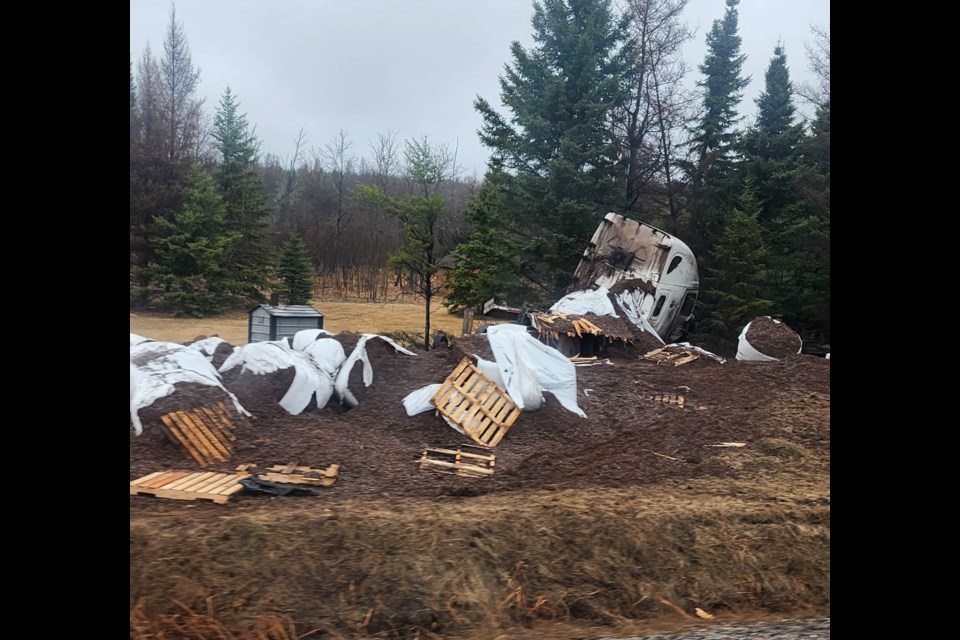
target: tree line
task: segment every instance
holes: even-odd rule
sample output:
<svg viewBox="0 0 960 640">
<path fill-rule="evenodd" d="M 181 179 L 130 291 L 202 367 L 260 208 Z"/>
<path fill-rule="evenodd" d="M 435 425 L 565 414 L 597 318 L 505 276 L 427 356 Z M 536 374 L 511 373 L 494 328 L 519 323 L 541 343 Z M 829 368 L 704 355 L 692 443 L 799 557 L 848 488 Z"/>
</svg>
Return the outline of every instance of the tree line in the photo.
<svg viewBox="0 0 960 640">
<path fill-rule="evenodd" d="M 265 301 L 272 293 L 295 305 L 321 295 L 385 299 L 389 291 L 408 291 L 426 302 L 424 346 L 428 346 L 430 299 L 440 295 L 451 312 L 478 307 L 491 298 L 517 307 L 543 307 L 564 295 L 586 244 L 604 215 L 613 210 L 676 235 L 691 247 L 701 267 L 698 343 L 729 352 L 744 324 L 759 315 L 773 315 L 804 334 L 829 343 L 829 33 L 815 26 L 805 53 L 817 82 L 794 87 L 782 44 L 771 55 L 752 122 L 746 127 L 738 114 L 743 92 L 752 79 L 743 76 L 738 0 L 729 1 L 706 35 L 707 51 L 695 90 L 685 90 L 686 67 L 679 52 L 692 35 L 682 17 L 688 0 L 633 0 L 615 5 L 608 0 L 539 0 L 532 8 L 533 47 L 513 43 L 500 83 L 504 114 L 478 95 L 473 106 L 483 119 L 478 135 L 491 154 L 483 180 L 464 179 L 454 148 L 423 138 L 400 141 L 390 132 L 378 135 L 360 156 L 343 130 L 320 147 L 308 148 L 302 130 L 290 158 L 260 154 L 258 138 L 228 86 L 210 117 L 195 95 L 199 74 L 192 62 L 184 30 L 172 9 L 160 59 L 147 48 L 131 72 L 131 305 L 204 316 Z M 812 106 L 814 117 L 807 122 L 797 114 L 798 99 Z"/>
</svg>

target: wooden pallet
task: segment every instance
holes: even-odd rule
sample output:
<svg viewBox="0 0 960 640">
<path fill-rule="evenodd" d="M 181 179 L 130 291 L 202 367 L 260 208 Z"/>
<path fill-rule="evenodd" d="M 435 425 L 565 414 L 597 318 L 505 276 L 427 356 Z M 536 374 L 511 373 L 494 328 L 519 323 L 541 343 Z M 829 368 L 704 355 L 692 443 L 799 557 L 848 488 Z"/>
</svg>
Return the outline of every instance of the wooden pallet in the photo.
<svg viewBox="0 0 960 640">
<path fill-rule="evenodd" d="M 657 364 L 670 363 L 675 366 L 679 366 L 698 359 L 699 355 L 685 351 L 668 351 L 664 346 L 644 354 L 641 358 L 652 361 Z"/>
<path fill-rule="evenodd" d="M 438 473 L 453 474 L 466 477 L 489 477 L 493 475 L 495 463 L 495 455 L 489 452 L 489 448 L 470 445 L 461 445 L 456 448 L 428 448 L 423 451 L 420 461 L 420 469 L 430 469 Z"/>
<path fill-rule="evenodd" d="M 182 446 L 202 467 L 218 462 L 225 462 L 232 454 L 232 444 L 237 437 L 231 432 L 237 427 L 230 418 L 225 404 L 221 402 L 213 407 L 202 407 L 187 411 L 178 411 L 166 414 L 161 417 L 165 433 L 176 443 Z"/>
<path fill-rule="evenodd" d="M 244 464 L 237 467 L 237 471 L 249 473 L 256 476 L 265 481 L 280 483 L 316 486 L 332 486 L 337 481 L 339 470 L 339 464 L 331 464 L 325 469 L 318 469 L 302 466 L 297 466 L 293 463 L 283 466 L 276 465 L 262 469 L 254 464 Z"/>
<path fill-rule="evenodd" d="M 430 401 L 438 411 L 459 428 L 480 446 L 493 447 L 499 443 L 520 414 L 520 410 L 503 388 L 499 387 L 490 377 L 481 372 L 471 363 L 469 358 L 464 358 L 457 367 L 444 382 Z"/>
<path fill-rule="evenodd" d="M 230 500 L 232 496 L 244 490 L 240 480 L 250 475 L 246 473 L 233 474 L 210 472 L 170 471 L 162 471 L 152 473 L 130 482 L 130 495 L 148 495 L 179 500 L 208 500 L 223 505 Z"/>
</svg>

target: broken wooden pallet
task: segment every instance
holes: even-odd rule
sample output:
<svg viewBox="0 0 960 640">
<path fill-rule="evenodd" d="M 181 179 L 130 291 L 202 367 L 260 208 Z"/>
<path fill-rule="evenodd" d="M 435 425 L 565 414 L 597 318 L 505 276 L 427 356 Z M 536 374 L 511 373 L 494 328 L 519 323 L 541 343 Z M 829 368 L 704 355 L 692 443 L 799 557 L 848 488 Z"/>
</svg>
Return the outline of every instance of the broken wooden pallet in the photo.
<svg viewBox="0 0 960 640">
<path fill-rule="evenodd" d="M 652 361 L 657 364 L 670 363 L 675 366 L 679 366 L 698 359 L 698 355 L 685 350 L 677 351 L 671 351 L 666 349 L 666 347 L 662 347 L 651 351 L 641 356 L 644 359 Z"/>
<path fill-rule="evenodd" d="M 495 457 L 488 448 L 470 445 L 461 445 L 456 448 L 428 448 L 423 451 L 420 461 L 420 469 L 430 469 L 438 473 L 453 474 L 466 477 L 490 477 L 494 474 Z"/>
<path fill-rule="evenodd" d="M 337 481 L 339 470 L 339 464 L 331 464 L 325 469 L 319 469 L 302 466 L 297 466 L 293 463 L 281 466 L 277 465 L 262 469 L 255 464 L 251 463 L 238 466 L 237 471 L 255 475 L 261 479 L 270 482 L 316 486 L 332 486 Z"/>
<path fill-rule="evenodd" d="M 148 495 L 179 500 L 207 500 L 224 505 L 234 495 L 244 490 L 240 480 L 250 475 L 246 473 L 231 474 L 212 472 L 162 471 L 152 473 L 130 482 L 130 495 Z"/>
<path fill-rule="evenodd" d="M 684 406 L 685 400 L 684 395 L 664 393 L 656 393 L 656 394 L 641 396 L 642 399 L 649 401 L 675 405 L 682 408 Z"/>
<path fill-rule="evenodd" d="M 176 411 L 161 416 L 165 434 L 186 450 L 202 467 L 218 462 L 224 462 L 232 455 L 232 443 L 237 437 L 231 432 L 237 427 L 229 416 L 226 406 L 222 402 L 213 407 L 200 407 L 192 410 Z"/>
<path fill-rule="evenodd" d="M 481 446 L 494 447 L 499 443 L 520 414 L 520 410 L 504 389 L 496 384 L 491 378 L 480 371 L 471 363 L 469 358 L 464 358 L 443 383 L 431 400 L 436 409 L 465 434 Z"/>
</svg>

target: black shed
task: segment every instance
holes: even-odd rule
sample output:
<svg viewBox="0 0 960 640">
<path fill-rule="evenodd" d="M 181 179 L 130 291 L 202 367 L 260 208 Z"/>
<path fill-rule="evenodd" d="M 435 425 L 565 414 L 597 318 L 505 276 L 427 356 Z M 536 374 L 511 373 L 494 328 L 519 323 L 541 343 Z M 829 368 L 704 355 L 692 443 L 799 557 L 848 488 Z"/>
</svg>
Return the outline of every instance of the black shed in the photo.
<svg viewBox="0 0 960 640">
<path fill-rule="evenodd" d="M 310 305 L 283 305 L 275 306 L 260 304 L 249 311 L 248 342 L 275 341 L 287 337 L 292 338 L 299 331 L 310 329 L 322 329 L 324 317 L 322 313 Z"/>
</svg>

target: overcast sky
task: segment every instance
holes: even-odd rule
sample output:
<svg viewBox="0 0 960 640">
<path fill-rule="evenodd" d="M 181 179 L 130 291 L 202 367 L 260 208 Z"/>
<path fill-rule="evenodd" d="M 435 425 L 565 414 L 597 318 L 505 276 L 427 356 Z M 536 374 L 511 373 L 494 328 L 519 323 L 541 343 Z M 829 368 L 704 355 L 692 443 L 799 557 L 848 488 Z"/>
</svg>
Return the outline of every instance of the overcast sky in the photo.
<svg viewBox="0 0 960 640">
<path fill-rule="evenodd" d="M 501 106 L 499 79 L 511 59 L 510 42 L 517 40 L 527 49 L 532 45 L 532 0 L 176 0 L 130 0 L 130 53 L 135 66 L 148 42 L 154 56 L 162 59 L 164 38 L 172 6 L 185 32 L 194 66 L 200 70 L 199 97 L 205 98 L 205 110 L 212 115 L 226 87 L 230 87 L 261 142 L 261 153 L 291 158 L 300 129 L 304 129 L 307 153 L 320 149 L 345 130 L 354 157 L 370 157 L 369 145 L 380 134 L 395 133 L 399 142 L 427 136 L 431 143 L 455 146 L 465 175 L 482 178 L 489 152 L 476 137 L 482 121 L 472 104 L 478 94 L 509 115 Z M 754 101 L 763 88 L 764 75 L 778 40 L 783 42 L 793 84 L 812 79 L 803 45 L 814 43 L 811 25 L 829 29 L 829 0 L 741 0 L 738 9 L 742 51 L 748 56 L 742 73 L 753 78 L 745 93 L 740 112 L 751 117 L 756 111 Z M 726 0 L 690 0 L 684 16 L 696 34 L 683 55 L 691 71 L 690 84 L 701 78 L 697 68 L 706 54 L 705 37 L 714 20 L 722 18 Z"/>
</svg>

